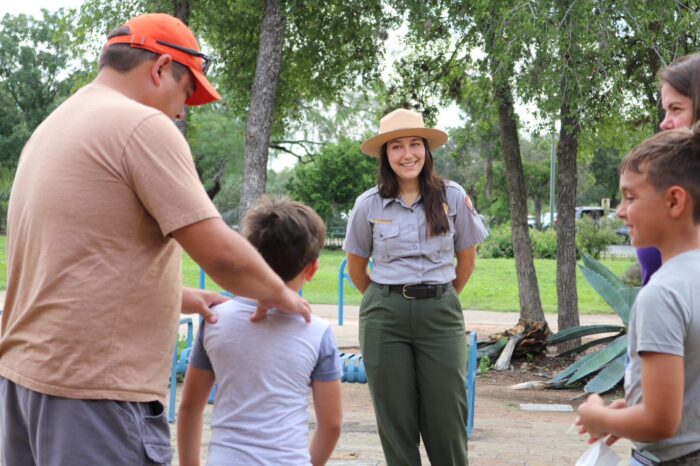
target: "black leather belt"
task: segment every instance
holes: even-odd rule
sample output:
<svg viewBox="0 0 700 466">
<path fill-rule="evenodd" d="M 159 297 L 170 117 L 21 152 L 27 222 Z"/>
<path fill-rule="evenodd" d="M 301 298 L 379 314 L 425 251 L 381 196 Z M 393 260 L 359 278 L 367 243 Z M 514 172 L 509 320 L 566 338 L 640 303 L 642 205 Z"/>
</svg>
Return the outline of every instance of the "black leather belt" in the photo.
<svg viewBox="0 0 700 466">
<path fill-rule="evenodd" d="M 449 284 L 406 284 L 402 285 L 383 285 L 389 287 L 390 292 L 397 292 L 402 294 L 405 299 L 417 299 L 434 298 L 437 294 L 438 290 L 444 292 L 448 290 L 450 286 Z"/>
</svg>

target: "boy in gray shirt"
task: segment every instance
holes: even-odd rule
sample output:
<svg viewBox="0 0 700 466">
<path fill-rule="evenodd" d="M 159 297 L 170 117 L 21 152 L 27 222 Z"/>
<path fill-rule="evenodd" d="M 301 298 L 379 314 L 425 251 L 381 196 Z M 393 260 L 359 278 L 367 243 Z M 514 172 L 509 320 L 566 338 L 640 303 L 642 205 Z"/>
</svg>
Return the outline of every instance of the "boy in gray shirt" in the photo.
<svg viewBox="0 0 700 466">
<path fill-rule="evenodd" d="M 308 325 L 301 317 L 270 311 L 266 319 L 256 322 L 250 321 L 257 308 L 256 302 L 238 297 L 213 308 L 219 318 L 216 326 L 202 326 L 192 352 L 178 418 L 178 448 L 181 466 L 199 465 L 202 417 L 215 378 L 218 386 L 211 421 L 212 434 L 208 454 L 207 465 L 324 465 L 337 443 L 341 426 L 341 371 L 335 340 L 329 323 L 314 316 Z M 243 233 L 292 290 L 297 291 L 317 272 L 319 255 L 324 242 L 325 228 L 321 219 L 311 208 L 288 200 L 263 200 L 249 211 L 243 222 Z M 313 394 L 317 425 L 310 447 L 308 441 L 308 404 L 309 394 Z"/>
<path fill-rule="evenodd" d="M 698 227 L 700 220 L 700 126 L 692 129 L 681 129 L 660 133 L 640 144 L 623 159 L 620 170 L 620 187 L 623 199 L 618 209 L 618 215 L 629 228 L 633 247 L 658 247 L 664 264 L 639 294 L 633 307 L 630 327 L 629 360 L 625 376 L 625 400 L 618 400 L 607 406 L 598 395 L 592 395 L 578 409 L 579 432 L 590 434 L 591 441 L 604 437 L 609 445 L 621 437 L 630 438 L 635 444 L 631 465 L 700 465 L 700 364 L 700 288 L 696 285 L 700 272 L 700 237 Z"/>
</svg>

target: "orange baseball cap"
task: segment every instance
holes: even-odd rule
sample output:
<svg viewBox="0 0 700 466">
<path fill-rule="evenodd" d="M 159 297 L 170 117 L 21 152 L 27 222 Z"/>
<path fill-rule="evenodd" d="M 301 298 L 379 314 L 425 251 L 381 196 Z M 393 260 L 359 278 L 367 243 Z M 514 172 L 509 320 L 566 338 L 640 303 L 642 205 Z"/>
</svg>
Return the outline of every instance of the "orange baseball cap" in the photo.
<svg viewBox="0 0 700 466">
<path fill-rule="evenodd" d="M 132 19 L 123 25 L 129 28 L 131 35 L 111 37 L 105 46 L 116 44 L 128 44 L 133 48 L 142 48 L 158 54 L 169 54 L 173 60 L 189 68 L 195 80 L 195 91 L 185 103 L 191 106 L 201 105 L 213 102 L 222 98 L 205 76 L 210 59 L 200 51 L 197 41 L 193 33 L 182 21 L 168 14 L 156 13 L 142 15 Z"/>
</svg>

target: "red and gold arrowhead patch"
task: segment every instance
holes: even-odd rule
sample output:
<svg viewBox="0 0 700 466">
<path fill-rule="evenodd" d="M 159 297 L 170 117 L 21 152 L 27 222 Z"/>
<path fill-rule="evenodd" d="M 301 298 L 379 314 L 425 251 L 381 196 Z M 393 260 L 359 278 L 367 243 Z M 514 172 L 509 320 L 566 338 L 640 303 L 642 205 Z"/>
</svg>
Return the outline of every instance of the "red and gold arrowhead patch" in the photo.
<svg viewBox="0 0 700 466">
<path fill-rule="evenodd" d="M 469 196 L 470 195 L 465 194 L 464 202 L 466 207 L 467 207 L 472 214 L 476 215 L 476 210 Z"/>
</svg>

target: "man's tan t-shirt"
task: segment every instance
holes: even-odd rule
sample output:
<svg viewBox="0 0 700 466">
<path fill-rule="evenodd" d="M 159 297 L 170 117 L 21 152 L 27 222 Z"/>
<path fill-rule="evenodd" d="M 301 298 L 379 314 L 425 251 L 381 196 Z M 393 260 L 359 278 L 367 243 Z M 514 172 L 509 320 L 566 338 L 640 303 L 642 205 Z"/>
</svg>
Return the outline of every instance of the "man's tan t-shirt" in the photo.
<svg viewBox="0 0 700 466">
<path fill-rule="evenodd" d="M 22 151 L 11 194 L 8 218 L 8 284 L 0 344 L 0 375 L 34 391 L 68 398 L 137 401 L 164 400 L 167 389 L 169 368 L 175 340 L 181 302 L 181 247 L 167 235 L 177 229 L 219 215 L 199 181 L 188 145 L 171 120 L 158 110 L 142 105 L 109 88 L 92 83 L 79 91 L 54 111 L 36 130 Z"/>
</svg>

